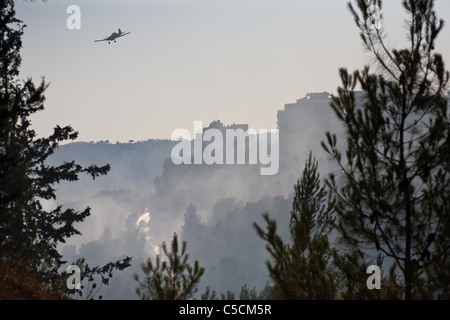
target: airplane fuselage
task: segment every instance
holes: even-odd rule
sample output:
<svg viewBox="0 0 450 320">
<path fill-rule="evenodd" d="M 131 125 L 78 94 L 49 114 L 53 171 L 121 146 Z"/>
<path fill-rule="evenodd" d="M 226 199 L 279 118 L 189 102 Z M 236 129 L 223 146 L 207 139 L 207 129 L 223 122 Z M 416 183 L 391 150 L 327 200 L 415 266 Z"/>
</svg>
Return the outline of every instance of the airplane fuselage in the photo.
<svg viewBox="0 0 450 320">
<path fill-rule="evenodd" d="M 110 41 L 114 40 L 119 37 L 121 36 L 119 34 L 114 32 L 115 33 L 113 33 L 107 38 L 106 39 L 106 40 L 110 40 Z"/>
</svg>

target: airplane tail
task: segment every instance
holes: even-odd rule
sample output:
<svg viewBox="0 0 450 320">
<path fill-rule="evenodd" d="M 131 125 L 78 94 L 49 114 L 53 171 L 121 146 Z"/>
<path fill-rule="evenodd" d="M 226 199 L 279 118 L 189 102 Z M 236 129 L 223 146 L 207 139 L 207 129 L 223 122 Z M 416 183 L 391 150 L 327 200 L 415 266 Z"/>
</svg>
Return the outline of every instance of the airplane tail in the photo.
<svg viewBox="0 0 450 320">
<path fill-rule="evenodd" d="M 120 34 L 122 34 L 121 29 L 119 27 L 118 32 Z"/>
</svg>

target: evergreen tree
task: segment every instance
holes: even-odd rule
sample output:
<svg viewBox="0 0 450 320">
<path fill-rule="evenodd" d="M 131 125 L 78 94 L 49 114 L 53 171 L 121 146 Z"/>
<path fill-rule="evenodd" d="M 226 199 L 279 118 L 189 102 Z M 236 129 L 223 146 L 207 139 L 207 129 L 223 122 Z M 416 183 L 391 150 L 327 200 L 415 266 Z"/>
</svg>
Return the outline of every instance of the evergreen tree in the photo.
<svg viewBox="0 0 450 320">
<path fill-rule="evenodd" d="M 301 178 L 294 187 L 295 193 L 289 228 L 291 243 L 286 244 L 277 233 L 277 225 L 275 220 L 270 218 L 268 213 L 263 214 L 266 224 L 265 230 L 256 223 L 254 225 L 259 236 L 268 244 L 266 246 L 273 260 L 267 262 L 268 271 L 273 282 L 272 297 L 276 299 L 336 299 L 338 292 L 332 261 L 332 252 L 328 238 L 333 226 L 333 203 L 328 201 L 325 186 L 321 185 L 319 174 L 317 170 L 317 160 L 310 154 L 308 158 Z"/>
<path fill-rule="evenodd" d="M 87 300 L 92 300 L 95 298 L 102 299 L 102 295 L 99 295 L 100 290 L 103 285 L 109 285 L 109 281 L 113 278 L 114 270 L 123 270 L 129 267 L 131 262 L 131 257 L 127 257 L 113 262 L 109 262 L 102 266 L 91 267 L 85 260 L 85 258 L 78 259 L 74 264 L 80 268 L 80 289 L 75 291 L 70 290 L 68 289 L 63 291 L 69 296 L 76 298 L 83 298 Z M 100 277 L 100 282 L 96 281 Z"/>
<path fill-rule="evenodd" d="M 239 296 L 239 300 L 271 300 L 272 298 L 272 288 L 269 282 L 270 281 L 268 281 L 263 289 L 258 293 L 257 292 L 255 286 L 251 289 L 248 288 L 247 285 L 242 286 L 241 289 Z"/>
<path fill-rule="evenodd" d="M 346 269 L 362 271 L 360 266 L 375 263 L 372 252 L 376 250 L 390 269 L 390 287 L 396 287 L 405 299 L 449 297 L 449 265 L 450 173 L 449 168 L 450 140 L 450 126 L 447 101 L 445 97 L 449 74 L 445 69 L 442 56 L 434 51 L 436 40 L 445 23 L 436 17 L 433 0 L 403 0 L 403 6 L 409 16 L 407 32 L 410 47 L 399 50 L 388 48 L 382 28 L 378 29 L 369 23 L 371 19 L 369 7 L 373 1 L 358 0 L 355 7 L 349 2 L 349 8 L 361 32 L 361 38 L 366 49 L 371 53 L 378 68 L 376 73 L 371 73 L 368 66 L 351 74 L 344 68 L 340 69 L 342 84 L 332 98 L 331 106 L 345 129 L 346 145 L 344 154 L 338 149 L 336 135 L 327 132 L 327 142 L 321 144 L 339 166 L 339 173 L 330 174 L 327 184 L 335 197 L 338 219 L 337 228 L 354 259 L 353 267 L 347 263 Z M 360 86 L 361 92 L 355 93 L 356 86 Z M 377 6 L 381 7 L 381 1 L 374 1 Z"/>
<path fill-rule="evenodd" d="M 14 0 L 0 1 L 0 208 L 0 258 L 14 264 L 18 259 L 33 270 L 42 272 L 45 279 L 53 283 L 64 282 L 59 269 L 65 263 L 57 249 L 58 243 L 64 243 L 67 238 L 81 233 L 75 228 L 75 224 L 81 222 L 90 215 L 90 207 L 80 212 L 58 206 L 52 210 L 45 210 L 41 202 L 45 200 L 55 200 L 55 185 L 62 181 L 76 181 L 80 173 L 87 173 L 94 178 L 107 173 L 110 165 L 82 167 L 73 161 L 57 166 L 50 166 L 46 162 L 61 142 L 76 139 L 78 134 L 71 126 L 55 127 L 52 136 L 38 139 L 36 133 L 31 127 L 30 117 L 37 112 L 44 110 L 45 91 L 48 86 L 43 79 L 37 87 L 30 78 L 25 81 L 18 80 L 21 59 L 20 52 L 25 25 L 15 17 Z M 124 260 L 125 265 L 129 265 L 130 257 Z"/>
<path fill-rule="evenodd" d="M 184 222 L 181 229 L 181 239 L 187 242 L 195 241 L 198 243 L 205 240 L 203 239 L 206 233 L 206 229 L 205 225 L 201 222 L 201 218 L 197 211 L 197 207 L 191 202 L 185 209 L 184 218 Z M 200 256 L 201 252 L 198 252 L 198 248 L 194 248 L 194 251 L 191 251 L 191 255 L 195 258 L 196 256 Z"/>
<path fill-rule="evenodd" d="M 218 300 L 218 295 L 214 289 L 212 292 L 209 286 L 207 286 L 205 292 L 201 294 L 201 300 Z M 235 294 L 230 291 L 227 291 L 226 294 L 222 293 L 220 295 L 220 299 L 223 300 L 235 300 Z"/>
<path fill-rule="evenodd" d="M 145 275 L 144 279 L 140 281 L 139 276 L 135 274 L 134 279 L 140 283 L 136 291 L 142 300 L 184 300 L 192 298 L 198 290 L 197 287 L 201 277 L 204 273 L 204 268 L 199 266 L 198 260 L 194 262 L 194 267 L 187 262 L 189 256 L 186 252 L 187 243 L 184 240 L 180 248 L 176 232 L 173 237 L 169 252 L 165 241 L 162 245 L 162 250 L 166 258 L 162 258 L 161 255 L 157 255 L 154 264 L 150 257 L 141 267 Z"/>
</svg>

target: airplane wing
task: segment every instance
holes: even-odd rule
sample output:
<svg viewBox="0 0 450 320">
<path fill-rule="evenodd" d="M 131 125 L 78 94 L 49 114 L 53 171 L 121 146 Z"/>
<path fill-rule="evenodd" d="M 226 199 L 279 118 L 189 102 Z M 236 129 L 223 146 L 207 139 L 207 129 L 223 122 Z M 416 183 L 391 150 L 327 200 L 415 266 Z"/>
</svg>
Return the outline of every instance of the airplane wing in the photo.
<svg viewBox="0 0 450 320">
<path fill-rule="evenodd" d="M 102 39 L 100 40 L 96 40 L 93 42 L 109 41 L 106 39 Z"/>
<path fill-rule="evenodd" d="M 125 32 L 121 34 L 120 37 L 124 36 L 131 33 L 132 32 Z"/>
</svg>

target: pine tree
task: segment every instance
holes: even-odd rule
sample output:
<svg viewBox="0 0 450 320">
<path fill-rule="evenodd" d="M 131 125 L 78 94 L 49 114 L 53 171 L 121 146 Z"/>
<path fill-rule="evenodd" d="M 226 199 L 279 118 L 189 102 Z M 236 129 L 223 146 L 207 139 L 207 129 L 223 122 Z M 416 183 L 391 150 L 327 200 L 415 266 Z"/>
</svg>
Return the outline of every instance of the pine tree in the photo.
<svg viewBox="0 0 450 320">
<path fill-rule="evenodd" d="M 20 50 L 22 46 L 21 38 L 24 32 L 25 24 L 15 17 L 14 0 L 0 1 L 0 258 L 11 263 L 20 262 L 33 270 L 42 272 L 45 279 L 54 283 L 62 280 L 59 268 L 65 263 L 57 249 L 58 243 L 64 243 L 67 238 L 81 233 L 75 228 L 75 224 L 81 222 L 90 215 L 90 208 L 78 212 L 70 208 L 66 209 L 59 205 L 54 210 L 44 210 L 42 200 L 55 200 L 55 185 L 62 181 L 76 181 L 80 173 L 87 173 L 94 178 L 107 173 L 110 165 L 82 167 L 73 161 L 57 166 L 49 166 L 46 161 L 54 152 L 61 142 L 76 139 L 78 134 L 71 126 L 55 127 L 52 135 L 39 139 L 31 126 L 30 117 L 37 112 L 44 110 L 45 92 L 48 86 L 43 79 L 37 87 L 30 78 L 24 81 L 18 78 L 21 61 Z M 126 258 L 122 266 L 129 265 L 130 258 Z"/>
<path fill-rule="evenodd" d="M 241 287 L 241 288 L 239 296 L 239 300 L 271 300 L 272 298 L 272 288 L 269 281 L 267 281 L 267 282 L 263 289 L 258 293 L 257 292 L 255 287 L 254 286 L 251 290 L 246 284 Z"/>
<path fill-rule="evenodd" d="M 266 224 L 265 230 L 255 222 L 254 226 L 259 236 L 268 244 L 266 246 L 273 260 L 267 262 L 268 271 L 273 282 L 272 297 L 276 299 L 337 299 L 338 291 L 337 283 L 334 273 L 334 268 L 332 264 L 332 252 L 328 237 L 333 228 L 333 203 L 329 202 L 325 188 L 321 183 L 319 174 L 317 170 L 317 160 L 310 154 L 308 158 L 301 178 L 294 187 L 295 193 L 289 228 L 291 243 L 286 244 L 277 233 L 277 225 L 275 220 L 270 218 L 268 213 L 263 214 Z"/>
<path fill-rule="evenodd" d="M 382 28 L 378 29 L 369 23 L 371 19 L 368 0 L 358 0 L 356 8 L 349 2 L 349 8 L 361 32 L 361 38 L 366 49 L 371 53 L 378 68 L 376 73 L 371 73 L 368 66 L 351 74 L 344 68 L 340 69 L 342 84 L 332 98 L 331 106 L 345 129 L 346 145 L 343 153 L 338 149 L 336 135 L 327 132 L 327 142 L 321 144 L 341 170 L 337 173 L 331 174 L 327 182 L 335 197 L 339 231 L 343 240 L 355 256 L 363 257 L 365 263 L 375 262 L 372 252 L 376 250 L 390 269 L 392 286 L 397 287 L 405 299 L 448 297 L 450 284 L 448 271 L 449 259 L 450 173 L 449 169 L 450 139 L 450 126 L 447 101 L 445 97 L 449 74 L 445 69 L 442 56 L 434 51 L 436 40 L 445 23 L 436 17 L 433 0 L 404 0 L 403 6 L 409 16 L 408 29 L 409 48 L 398 50 L 388 48 Z M 358 85 L 362 89 L 359 94 L 355 89 Z M 375 1 L 375 5 L 381 6 L 381 1 Z"/>
<path fill-rule="evenodd" d="M 160 255 L 157 255 L 154 264 L 151 258 L 141 265 L 142 270 L 146 277 L 141 281 L 137 274 L 134 275 L 134 279 L 139 282 L 139 286 L 135 290 L 142 300 L 184 300 L 192 298 L 198 290 L 197 287 L 201 277 L 204 273 L 204 268 L 200 266 L 197 260 L 192 267 L 188 262 L 189 255 L 186 252 L 187 244 L 185 240 L 180 247 L 177 234 L 174 233 L 169 252 L 165 241 L 162 245 L 162 250 L 166 258 L 164 258 Z"/>
</svg>

